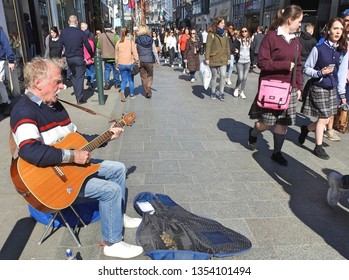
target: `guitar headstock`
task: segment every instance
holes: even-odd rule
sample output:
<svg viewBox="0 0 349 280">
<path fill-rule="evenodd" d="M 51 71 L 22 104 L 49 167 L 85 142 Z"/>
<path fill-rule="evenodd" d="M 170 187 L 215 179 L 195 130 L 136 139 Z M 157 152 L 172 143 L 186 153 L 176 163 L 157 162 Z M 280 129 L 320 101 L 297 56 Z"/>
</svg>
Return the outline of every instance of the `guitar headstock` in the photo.
<svg viewBox="0 0 349 280">
<path fill-rule="evenodd" d="M 130 112 L 126 114 L 123 114 L 121 119 L 115 120 L 115 125 L 119 127 L 127 126 L 131 126 L 136 118 L 136 116 L 134 112 Z"/>
</svg>

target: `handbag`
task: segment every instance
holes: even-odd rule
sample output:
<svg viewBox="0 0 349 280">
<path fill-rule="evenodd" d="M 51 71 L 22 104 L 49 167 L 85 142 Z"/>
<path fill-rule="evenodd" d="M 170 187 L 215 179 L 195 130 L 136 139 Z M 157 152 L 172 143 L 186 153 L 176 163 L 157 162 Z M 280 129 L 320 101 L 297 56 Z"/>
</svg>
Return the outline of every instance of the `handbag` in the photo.
<svg viewBox="0 0 349 280">
<path fill-rule="evenodd" d="M 133 54 L 132 45 L 132 40 L 131 42 L 131 55 L 134 61 L 134 63 L 131 68 L 131 70 L 130 70 L 132 75 L 137 75 L 140 71 L 140 69 L 137 63 L 134 58 Z"/>
<path fill-rule="evenodd" d="M 296 48 L 295 65 L 293 69 L 292 78 L 292 86 L 290 83 L 277 80 L 267 79 L 263 79 L 260 84 L 258 93 L 257 102 L 258 107 L 265 109 L 280 110 L 284 110 L 288 109 L 291 95 L 291 91 L 294 85 L 296 75 L 296 71 L 298 54 L 298 45 L 296 42 Z"/>
<path fill-rule="evenodd" d="M 131 68 L 131 74 L 136 75 L 140 72 L 140 69 L 137 63 L 135 63 Z"/>
<path fill-rule="evenodd" d="M 338 113 L 334 115 L 334 119 L 333 128 L 338 131 L 342 133 L 344 133 L 348 132 L 348 118 L 349 120 L 348 110 L 343 110 L 343 108 L 341 107 L 339 107 L 337 112 Z"/>
</svg>

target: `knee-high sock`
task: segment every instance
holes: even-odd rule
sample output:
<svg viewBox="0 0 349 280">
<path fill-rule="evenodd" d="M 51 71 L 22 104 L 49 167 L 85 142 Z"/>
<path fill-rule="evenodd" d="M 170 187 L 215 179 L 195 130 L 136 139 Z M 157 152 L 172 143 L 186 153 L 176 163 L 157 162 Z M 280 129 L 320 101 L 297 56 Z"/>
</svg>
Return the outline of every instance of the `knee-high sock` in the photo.
<svg viewBox="0 0 349 280">
<path fill-rule="evenodd" d="M 256 128 L 256 127 L 255 125 L 251 132 L 251 136 L 253 137 L 257 137 L 260 132 L 261 134 L 261 131 Z"/>
<path fill-rule="evenodd" d="M 284 141 L 286 137 L 286 135 L 285 134 L 281 134 L 273 133 L 274 145 L 274 153 L 280 152 L 282 148 Z"/>
</svg>

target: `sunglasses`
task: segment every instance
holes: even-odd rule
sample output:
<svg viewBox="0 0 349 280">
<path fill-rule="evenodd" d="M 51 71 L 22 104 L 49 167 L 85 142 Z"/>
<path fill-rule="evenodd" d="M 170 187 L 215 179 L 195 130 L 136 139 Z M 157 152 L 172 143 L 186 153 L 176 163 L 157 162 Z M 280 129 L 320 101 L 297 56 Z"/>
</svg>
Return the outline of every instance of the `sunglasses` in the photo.
<svg viewBox="0 0 349 280">
<path fill-rule="evenodd" d="M 196 32 L 191 32 L 191 34 L 196 34 Z"/>
<path fill-rule="evenodd" d="M 247 32 L 247 30 L 243 30 L 240 32 L 245 33 Z"/>
</svg>

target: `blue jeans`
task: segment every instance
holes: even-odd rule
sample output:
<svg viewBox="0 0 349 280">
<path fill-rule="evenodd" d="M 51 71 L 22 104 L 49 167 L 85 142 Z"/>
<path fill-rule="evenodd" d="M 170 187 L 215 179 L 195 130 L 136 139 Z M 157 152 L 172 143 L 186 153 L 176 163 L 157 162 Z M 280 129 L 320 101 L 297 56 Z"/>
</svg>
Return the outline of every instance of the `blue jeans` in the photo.
<svg viewBox="0 0 349 280">
<path fill-rule="evenodd" d="M 92 85 L 95 79 L 95 67 L 93 63 L 89 65 L 86 65 L 86 77 L 89 84 Z"/>
<path fill-rule="evenodd" d="M 128 65 L 123 65 L 119 64 L 119 68 L 122 80 L 121 85 L 121 92 L 125 93 L 125 88 L 126 90 L 127 83 L 129 83 L 130 95 L 133 95 L 134 93 L 134 75 L 131 74 L 131 69 L 134 64 Z"/>
<path fill-rule="evenodd" d="M 105 83 L 109 83 L 110 81 L 110 74 L 112 70 L 113 72 L 114 85 L 120 85 L 121 83 L 119 75 L 120 75 L 119 71 L 116 69 L 116 65 L 115 62 L 108 62 L 104 61 L 104 81 Z"/>
<path fill-rule="evenodd" d="M 234 64 L 235 60 L 234 55 L 230 55 L 230 61 L 228 73 L 227 77 L 229 80 L 233 72 Z"/>
<path fill-rule="evenodd" d="M 87 198 L 96 199 L 99 201 L 99 209 L 101 228 L 103 240 L 108 244 L 113 244 L 119 242 L 123 237 L 122 233 L 123 231 L 123 216 L 125 209 L 125 197 L 126 193 L 125 189 L 126 181 L 126 168 L 124 164 L 116 161 L 105 161 L 93 159 L 91 163 L 101 163 L 99 170 L 96 173 L 85 180 L 84 185 L 79 194 L 79 197 L 83 197 Z"/>
</svg>

